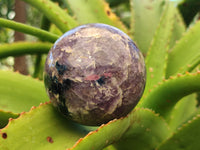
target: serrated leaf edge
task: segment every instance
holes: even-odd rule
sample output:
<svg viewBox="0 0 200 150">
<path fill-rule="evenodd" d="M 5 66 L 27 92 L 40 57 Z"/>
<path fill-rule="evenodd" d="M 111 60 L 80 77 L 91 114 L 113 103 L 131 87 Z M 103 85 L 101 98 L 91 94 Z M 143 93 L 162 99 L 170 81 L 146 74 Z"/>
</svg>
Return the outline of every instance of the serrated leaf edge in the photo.
<svg viewBox="0 0 200 150">
<path fill-rule="evenodd" d="M 189 120 L 180 127 L 174 132 L 172 132 L 174 133 L 170 136 L 159 145 L 156 149 L 157 150 L 161 147 L 159 146 L 162 146 L 164 143 L 172 138 L 173 138 L 173 136 L 177 134 L 177 133 L 183 131 L 181 130 L 185 130 L 183 129 L 188 126 L 194 121 L 200 118 L 200 114 L 197 114 L 197 115 L 193 117 L 193 118 Z"/>
<path fill-rule="evenodd" d="M 169 58 L 168 56 L 169 59 L 171 57 L 170 53 L 173 53 L 173 50 L 178 46 L 176 45 L 180 45 L 178 44 L 183 41 L 184 39 L 185 41 L 185 37 L 186 37 L 192 33 L 194 32 L 194 29 L 195 31 L 197 27 L 195 27 L 199 25 L 197 24 L 200 24 L 200 21 L 197 21 L 194 26 L 190 27 L 186 30 L 187 31 L 183 33 L 181 38 L 175 42 L 174 46 L 169 50 L 169 56 L 168 54 Z M 175 71 L 178 71 L 172 74 L 171 72 L 170 76 L 168 72 L 167 73 L 168 69 L 169 63 L 168 64 L 169 60 L 167 63 L 166 74 L 167 72 L 166 77 L 168 77 L 175 74 L 175 73 L 180 72 L 182 67 L 181 68 L 177 68 L 179 69 Z M 191 64 L 186 64 L 189 65 Z"/>
<path fill-rule="evenodd" d="M 20 113 L 15 113 L 11 111 L 6 111 L 2 109 L 0 109 L 0 112 L 2 112 L 13 115 L 20 115 Z"/>
<path fill-rule="evenodd" d="M 85 140 L 83 139 L 85 139 L 91 135 L 95 134 L 96 133 L 103 128 L 111 124 L 112 123 L 118 121 L 116 120 L 121 120 L 127 117 L 129 116 L 123 117 L 118 119 L 114 119 L 110 121 L 106 124 L 102 124 L 100 127 L 97 127 L 99 128 L 93 131 L 91 131 L 84 137 L 79 139 L 72 147 L 67 149 L 68 150 L 74 150 L 72 149 L 76 148 L 77 145 L 83 141 Z"/>
<path fill-rule="evenodd" d="M 194 76 L 200 74 L 200 70 L 195 71 L 197 72 L 191 73 L 187 71 L 183 74 L 181 73 L 179 73 L 175 75 L 170 76 L 168 79 L 164 79 L 161 81 L 157 83 L 159 84 L 154 85 L 153 88 L 149 89 L 147 93 L 145 94 L 147 95 L 143 95 L 143 99 L 144 99 L 153 91 L 157 88 L 160 88 L 158 87 L 164 84 L 164 83 L 169 82 L 172 80 L 174 80 L 181 77 L 188 76 Z"/>
<path fill-rule="evenodd" d="M 37 106 L 32 106 L 30 110 L 28 112 L 22 111 L 24 112 L 19 113 L 19 117 L 15 118 L 17 119 L 9 118 L 9 122 L 8 123 L 4 128 L 0 129 L 0 134 L 2 134 L 2 130 L 9 127 L 13 122 L 22 118 L 26 115 L 32 112 L 32 110 L 40 108 L 46 105 L 51 103 L 49 100 L 48 102 L 40 103 L 39 106 L 35 107 Z"/>
<path fill-rule="evenodd" d="M 157 42 L 157 39 L 159 35 L 159 33 L 163 26 L 163 22 L 166 17 L 164 17 L 168 14 L 166 14 L 170 8 L 169 8 L 171 4 L 172 3 L 169 3 L 165 4 L 165 7 L 160 18 L 159 23 L 157 27 L 153 36 L 153 38 L 150 43 L 150 45 L 148 49 L 145 61 L 147 70 L 147 73 L 150 74 L 149 79 L 148 77 L 147 82 L 153 78 L 154 78 L 154 74 L 156 74 L 156 72 L 152 69 L 156 66 L 150 66 L 148 65 L 149 60 L 151 60 L 148 56 L 153 52 L 152 49 L 153 51 L 153 46 L 157 44 L 154 43 Z M 162 69 L 163 69 L 163 72 L 162 77 L 159 77 L 163 79 L 165 78 L 165 75 L 167 67 L 168 54 L 168 50 L 170 46 L 170 39 L 172 35 L 172 32 L 174 28 L 174 21 L 172 21 L 172 26 L 170 30 L 170 32 L 168 36 L 167 41 L 164 46 L 166 48 L 165 51 L 164 62 L 165 62 Z M 146 84 L 146 88 L 149 88 L 150 87 L 151 88 L 152 83 L 150 84 Z M 171 15 L 170 20 L 172 20 L 174 15 Z M 145 89 L 145 94 L 146 92 L 146 90 L 147 90 L 149 89 Z M 173 8 L 174 10 L 172 11 L 175 11 L 175 8 Z"/>
<path fill-rule="evenodd" d="M 108 18 L 114 22 L 114 24 L 119 25 L 119 28 L 120 26 L 122 30 L 130 36 L 131 36 L 131 35 L 128 29 L 127 28 L 117 15 L 113 12 L 112 11 L 110 7 L 108 2 L 105 1 L 107 0 L 102 0 L 104 8 L 104 12 L 107 14 Z M 108 14 L 109 11 L 109 16 Z"/>
<path fill-rule="evenodd" d="M 158 117 L 164 122 L 167 127 L 167 129 L 171 132 L 170 128 L 165 119 L 153 110 L 148 108 L 138 108 L 134 109 L 131 113 L 130 112 L 127 116 L 119 118 L 120 119 L 115 119 L 110 121 L 106 124 L 103 124 L 97 129 L 88 133 L 85 137 L 81 138 L 70 148 L 66 149 L 67 150 L 73 150 L 78 145 L 91 135 L 95 134 L 96 133 L 103 128 L 117 121 L 122 120 L 126 118 L 131 117 L 131 116 L 135 111 L 139 110 L 143 110 L 153 113 L 154 116 Z M 132 118 L 129 126 L 126 130 L 121 136 L 124 136 L 122 135 L 126 133 L 126 132 L 131 126 L 134 122 L 134 118 L 133 120 Z M 112 142 L 111 144 L 113 144 Z"/>
</svg>

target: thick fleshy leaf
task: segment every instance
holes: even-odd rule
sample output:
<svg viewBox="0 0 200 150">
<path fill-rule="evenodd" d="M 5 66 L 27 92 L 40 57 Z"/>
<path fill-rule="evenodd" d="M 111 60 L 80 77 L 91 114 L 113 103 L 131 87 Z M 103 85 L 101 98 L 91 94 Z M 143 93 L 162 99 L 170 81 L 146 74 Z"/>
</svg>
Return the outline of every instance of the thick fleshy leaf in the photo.
<svg viewBox="0 0 200 150">
<path fill-rule="evenodd" d="M 132 114 L 129 114 L 127 117 L 123 118 L 116 120 L 118 119 L 113 120 L 106 124 L 101 126 L 96 130 L 91 132 L 88 134 L 83 138 L 76 142 L 74 146 L 68 149 L 69 150 L 76 150 L 91 149 L 100 150 L 111 144 L 112 144 L 120 139 L 121 137 L 128 128 L 133 120 Z"/>
<path fill-rule="evenodd" d="M 178 128 L 189 119 L 192 117 L 197 110 L 197 105 L 196 94 L 193 94 L 189 95 L 181 99 L 174 107 L 168 119 L 168 122 L 171 130 L 176 130 Z"/>
<path fill-rule="evenodd" d="M 44 30 L 37 28 L 24 24 L 17 22 L 1 18 L 0 19 L 0 27 L 4 27 L 14 29 L 16 31 L 22 32 L 27 34 L 35 36 L 41 39 L 43 39 L 43 41 L 48 41 L 53 43 L 54 42 L 60 37 L 57 35 Z"/>
<path fill-rule="evenodd" d="M 53 23 L 60 29 L 63 33 L 77 26 L 78 25 L 76 21 L 65 11 L 62 9 L 57 5 L 49 0 L 22 0 L 24 1 L 36 8 L 40 11 Z"/>
<path fill-rule="evenodd" d="M 169 54 L 168 61 L 166 76 L 167 77 L 179 73 L 183 73 L 187 71 L 190 71 L 196 67 L 200 62 L 200 21 L 193 26 L 193 27 L 188 30 L 185 34 L 178 42 L 173 48 Z"/>
<path fill-rule="evenodd" d="M 103 149 L 104 150 L 117 150 L 113 145 L 109 145 L 109 146 Z"/>
<path fill-rule="evenodd" d="M 166 60 L 168 52 L 169 44 L 170 39 L 173 25 L 175 13 L 175 8 L 172 3 L 168 3 L 165 7 L 164 11 L 157 29 L 152 41 L 151 45 L 148 51 L 146 58 L 147 78 L 147 80 L 145 90 L 144 94 L 145 93 L 155 85 L 163 79 L 164 79 L 165 75 L 166 64 Z"/>
<path fill-rule="evenodd" d="M 75 17 L 80 24 L 93 23 L 103 23 L 111 25 L 116 27 L 122 30 L 127 33 L 128 33 L 128 31 L 117 16 L 113 13 L 112 12 L 107 3 L 103 0 L 86 0 L 88 1 L 82 0 L 67 0 L 68 3 L 73 12 Z"/>
<path fill-rule="evenodd" d="M 200 127 L 199 129 L 200 123 L 200 115 L 198 114 L 191 120 L 190 120 L 175 132 L 169 139 L 162 143 L 162 145 L 156 150 L 196 150 L 200 149 L 199 139 L 200 137 Z"/>
<path fill-rule="evenodd" d="M 141 148 L 151 148 L 155 147 L 159 144 L 171 134 L 171 133 L 167 125 L 164 120 L 157 115 L 152 111 L 148 109 L 137 109 L 134 111 L 130 113 L 127 117 L 120 119 L 112 121 L 105 125 L 103 125 L 96 130 L 90 133 L 82 139 L 81 139 L 69 150 L 76 150 L 91 149 L 100 150 L 104 147 L 108 145 L 116 142 L 118 144 L 114 146 L 118 149 L 137 150 Z M 120 138 L 120 141 L 116 141 L 119 140 Z"/>
<path fill-rule="evenodd" d="M 110 121 L 109 123 L 98 128 L 96 131 L 88 132 L 97 128 L 95 127 L 88 127 L 76 124 L 70 121 L 65 118 L 49 103 L 45 103 L 40 105 L 39 107 L 32 107 L 31 111 L 23 113 L 21 113 L 20 117 L 16 119 L 10 119 L 8 125 L 4 128 L 0 130 L 1 137 L 0 140 L 0 149 L 15 149 L 26 150 L 31 147 L 31 148 L 41 150 L 51 149 L 54 150 L 60 150 L 68 148 L 73 147 L 72 149 L 89 149 L 93 148 L 96 150 L 101 149 L 114 142 L 117 141 L 133 122 L 134 121 L 139 122 L 140 118 L 133 118 L 131 114 L 127 117 L 117 120 Z M 109 146 L 108 148 L 114 150 L 113 146 Z"/>
<path fill-rule="evenodd" d="M 136 41 L 137 45 L 142 52 L 145 53 L 146 53 L 149 48 L 150 44 L 156 29 L 159 23 L 161 14 L 162 14 L 163 8 L 165 4 L 165 0 L 159 0 L 155 1 L 149 0 L 130 0 L 131 6 L 132 17 L 131 20 L 131 29 L 133 33 L 134 40 Z"/>
<path fill-rule="evenodd" d="M 122 137 L 118 143 L 117 141 L 116 147 L 120 150 L 152 150 L 156 148 L 161 142 L 171 135 L 171 132 L 167 124 L 163 118 L 159 117 L 159 115 L 154 113 L 152 110 L 146 109 L 140 109 L 135 111 L 133 117 L 136 122 L 133 122 L 132 124 L 126 132 Z"/>
<path fill-rule="evenodd" d="M 11 56 L 18 56 L 28 54 L 39 54 L 48 53 L 48 52 L 52 46 L 52 44 L 51 43 L 37 42 L 13 42 L 15 43 L 5 44 L 0 44 L 0 58 L 5 58 Z"/>
<path fill-rule="evenodd" d="M 20 115 L 19 114 L 10 112 L 5 112 L 7 111 L 0 110 L 0 128 L 2 128 L 6 126 L 10 118 L 16 118 Z"/>
<path fill-rule="evenodd" d="M 155 112 L 167 117 L 170 113 L 173 107 L 181 98 L 194 92 L 196 92 L 200 91 L 200 73 L 199 71 L 196 73 L 187 73 L 184 75 L 178 74 L 177 77 L 171 77 L 170 79 L 166 80 L 165 80 L 161 83 L 160 83 L 153 89 L 149 91 L 149 94 L 145 95 L 143 101 L 136 107 L 145 107 L 155 110 Z"/>
<path fill-rule="evenodd" d="M 174 26 L 172 32 L 170 43 L 170 47 L 171 49 L 182 36 L 183 34 L 186 30 L 186 26 L 180 13 L 176 7 L 175 11 Z"/>
<path fill-rule="evenodd" d="M 21 74 L 8 71 L 2 71 L 1 69 L 0 74 L 0 109 L 7 111 L 10 111 L 15 113 L 19 113 L 23 111 L 29 111 L 32 106 L 36 106 L 40 104 L 42 102 L 48 101 L 49 98 L 48 98 L 46 93 L 45 90 L 43 82 L 40 81 L 32 78 L 33 77 L 27 76 L 21 75 Z"/>
<path fill-rule="evenodd" d="M 69 147 L 70 147 L 81 137 L 87 134 L 87 130 L 67 120 L 66 118 L 62 117 L 50 103 L 45 103 L 36 108 L 34 106 L 29 113 L 22 113 L 19 118 L 15 119 L 10 119 L 9 124 L 4 128 L 0 130 L 1 137 L 0 138 L 0 149 L 5 150 L 12 150 L 16 149 L 25 150 L 29 149 L 46 150 L 64 150 Z"/>
</svg>

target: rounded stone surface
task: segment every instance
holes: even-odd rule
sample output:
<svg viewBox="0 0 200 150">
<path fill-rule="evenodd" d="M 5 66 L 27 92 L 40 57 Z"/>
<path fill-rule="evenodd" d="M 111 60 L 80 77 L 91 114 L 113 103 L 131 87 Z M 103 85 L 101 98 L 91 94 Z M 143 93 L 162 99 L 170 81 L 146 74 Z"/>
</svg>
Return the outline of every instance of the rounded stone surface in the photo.
<svg viewBox="0 0 200 150">
<path fill-rule="evenodd" d="M 86 125 L 100 125 L 113 119 L 125 116 L 135 107 L 142 95 L 145 85 L 146 74 L 143 56 L 131 39 L 122 31 L 112 26 L 96 23 L 98 24 L 86 24 L 73 29 L 67 32 L 57 40 L 49 52 L 46 60 L 44 74 L 44 80 L 46 89 L 52 103 L 63 115 L 78 123 Z"/>
</svg>

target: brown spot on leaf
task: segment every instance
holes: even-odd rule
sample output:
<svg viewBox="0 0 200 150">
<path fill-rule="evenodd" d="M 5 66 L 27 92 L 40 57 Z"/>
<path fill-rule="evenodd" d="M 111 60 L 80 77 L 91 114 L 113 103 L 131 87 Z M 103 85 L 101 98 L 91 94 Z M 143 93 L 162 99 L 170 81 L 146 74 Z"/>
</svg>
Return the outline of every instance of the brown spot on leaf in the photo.
<svg viewBox="0 0 200 150">
<path fill-rule="evenodd" d="M 183 74 L 179 73 L 178 72 L 177 77 L 181 77 L 182 75 Z"/>
<path fill-rule="evenodd" d="M 185 74 L 189 74 L 188 70 L 187 72 L 186 70 Z"/>
<path fill-rule="evenodd" d="M 49 143 L 53 143 L 54 142 L 52 138 L 53 137 L 48 136 L 47 139 L 47 140 Z"/>
<path fill-rule="evenodd" d="M 153 72 L 153 68 L 151 67 L 149 67 L 149 72 Z"/>
<path fill-rule="evenodd" d="M 153 9 L 152 6 L 146 6 L 146 9 L 151 10 Z"/>
<path fill-rule="evenodd" d="M 109 17 L 110 15 L 110 11 L 108 9 L 106 12 Z"/>
<path fill-rule="evenodd" d="M 2 137 L 3 139 L 7 139 L 7 133 L 2 133 Z"/>
<path fill-rule="evenodd" d="M 170 103 L 172 101 L 170 100 L 166 100 L 167 103 Z"/>
<path fill-rule="evenodd" d="M 13 118 L 9 118 L 9 122 L 13 120 Z"/>
<path fill-rule="evenodd" d="M 33 106 L 32 105 L 31 110 L 34 110 L 36 107 L 37 106 Z"/>
<path fill-rule="evenodd" d="M 25 113 L 26 112 L 21 112 L 20 115 L 24 115 Z"/>
</svg>

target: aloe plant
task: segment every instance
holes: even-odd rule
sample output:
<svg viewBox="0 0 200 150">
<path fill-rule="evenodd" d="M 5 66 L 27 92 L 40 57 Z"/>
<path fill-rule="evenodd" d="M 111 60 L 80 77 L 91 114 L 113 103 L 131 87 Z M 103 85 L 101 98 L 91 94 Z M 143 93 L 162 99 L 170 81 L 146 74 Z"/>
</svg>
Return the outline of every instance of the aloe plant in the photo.
<svg viewBox="0 0 200 150">
<path fill-rule="evenodd" d="M 0 19 L 0 27 L 8 28 L 38 37 L 38 41 L 34 42 L 26 41 L 22 42 L 6 43 L 0 45 L 0 58 L 6 58 L 10 56 L 16 56 L 28 54 L 46 55 L 54 43 L 60 36 L 60 32 L 63 33 L 79 25 L 90 23 L 102 23 L 114 26 L 120 29 L 129 35 L 137 45 L 144 55 L 146 64 L 147 76 L 146 88 L 140 101 L 134 109 L 125 117 L 119 119 L 115 119 L 98 127 L 84 126 L 73 122 L 64 118 L 55 110 L 46 94 L 43 81 L 33 78 L 33 75 L 27 76 L 22 75 L 16 72 L 0 70 L 0 149 L 6 149 L 10 150 L 17 149 L 23 150 L 32 149 L 65 150 L 63 149 L 73 150 L 97 149 L 112 150 L 150 150 L 154 149 L 159 150 L 187 150 L 200 149 L 200 145 L 198 141 L 200 136 L 200 109 L 197 95 L 200 90 L 200 73 L 199 69 L 200 59 L 200 21 L 192 22 L 191 27 L 186 26 L 179 11 L 174 2 L 163 0 L 135 0 L 125 1 L 130 7 L 130 17 L 129 26 L 124 25 L 123 21 L 123 17 L 119 17 L 113 13 L 108 3 L 102 0 L 62 0 L 63 3 L 67 5 L 68 11 L 62 8 L 56 3 L 49 0 L 22 0 L 31 6 L 39 10 L 50 22 L 51 28 L 47 31 L 28 25 L 1 18 Z"/>
</svg>

